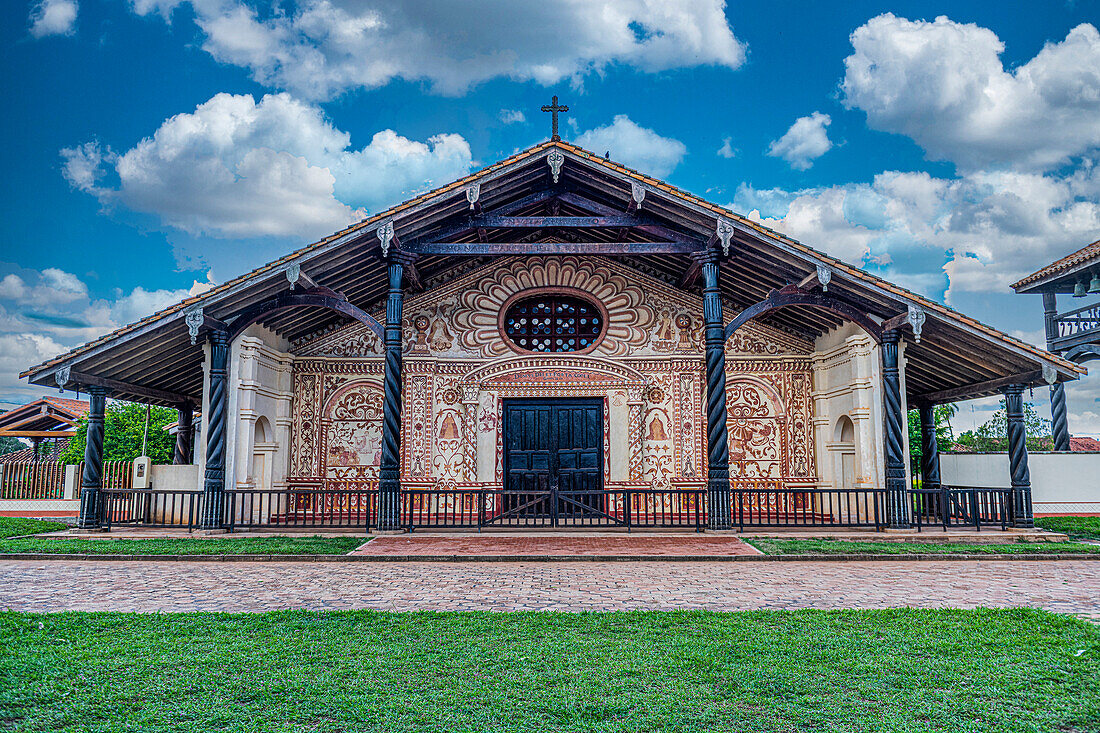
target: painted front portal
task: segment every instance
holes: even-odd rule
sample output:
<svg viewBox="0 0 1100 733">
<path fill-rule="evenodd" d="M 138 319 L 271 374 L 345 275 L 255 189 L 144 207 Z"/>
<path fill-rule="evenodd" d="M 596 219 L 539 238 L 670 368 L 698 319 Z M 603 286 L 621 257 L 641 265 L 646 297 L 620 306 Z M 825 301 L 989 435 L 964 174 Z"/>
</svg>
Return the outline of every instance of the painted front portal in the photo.
<svg viewBox="0 0 1100 733">
<path fill-rule="evenodd" d="M 607 487 L 703 487 L 706 477 L 702 300 L 642 272 L 602 258 L 534 257 L 498 260 L 442 282 L 426 284 L 426 291 L 406 299 L 404 324 L 402 481 L 409 486 L 503 486 L 503 400 L 510 398 L 596 398 L 604 401 L 602 483 Z M 368 328 L 355 323 L 294 343 L 294 406 L 290 481 L 321 481 L 332 487 L 376 481 L 381 458 L 382 343 Z M 762 489 L 812 487 L 817 480 L 812 441 L 811 342 L 750 322 L 727 342 L 727 395 L 731 477 L 735 487 Z M 574 329 L 572 346 L 582 353 L 555 353 L 547 323 L 557 329 Z M 567 314 L 545 323 L 551 311 Z"/>
</svg>

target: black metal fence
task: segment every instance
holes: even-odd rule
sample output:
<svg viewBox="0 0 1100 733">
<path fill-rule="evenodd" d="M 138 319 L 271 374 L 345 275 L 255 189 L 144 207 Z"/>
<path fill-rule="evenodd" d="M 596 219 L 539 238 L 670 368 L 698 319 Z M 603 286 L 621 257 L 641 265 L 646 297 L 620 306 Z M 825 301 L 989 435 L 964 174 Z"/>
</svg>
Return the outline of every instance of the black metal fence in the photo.
<svg viewBox="0 0 1100 733">
<path fill-rule="evenodd" d="M 328 489 L 319 487 L 303 488 L 296 487 L 288 490 L 263 490 L 235 489 L 225 491 L 223 523 L 228 530 L 264 528 L 369 528 L 377 524 L 377 488 L 343 489 Z"/>
<path fill-rule="evenodd" d="M 579 492 L 547 491 L 515 492 L 492 488 L 404 489 L 401 494 L 400 525 L 405 530 L 438 529 L 593 527 L 705 529 L 708 520 L 707 491 L 700 488 L 633 489 L 617 488 Z M 365 530 L 377 526 L 378 487 L 335 488 L 297 487 L 280 490 L 225 490 L 221 526 L 231 531 L 264 528 L 357 528 Z M 735 529 L 768 528 L 884 528 L 886 524 L 886 492 L 881 489 L 801 489 L 735 488 L 731 490 L 731 519 Z M 908 492 L 913 525 L 919 531 L 927 526 L 1007 529 L 1014 519 L 1011 489 L 943 486 L 937 489 L 913 489 Z M 204 501 L 203 491 L 100 489 L 99 515 L 102 526 L 131 525 L 198 529 Z"/>
<path fill-rule="evenodd" d="M 186 527 L 189 531 L 199 526 L 203 501 L 203 491 L 168 491 L 148 489 L 100 489 L 98 500 L 99 523 L 109 530 L 115 525 L 137 525 L 151 527 Z"/>
<path fill-rule="evenodd" d="M 910 492 L 913 525 L 920 531 L 926 526 L 941 526 L 945 531 L 950 527 L 972 527 L 979 532 L 983 526 L 1005 529 L 1013 523 L 1013 498 L 1011 488 L 953 487 L 944 485 L 939 488 L 914 490 Z"/>
<path fill-rule="evenodd" d="M 735 490 L 731 492 L 732 521 L 741 531 L 747 527 L 868 527 L 879 529 L 884 527 L 886 491 L 878 489 L 801 489 L 795 490 Z"/>
<path fill-rule="evenodd" d="M 577 491 L 554 490 L 508 491 L 497 489 L 468 488 L 459 489 L 406 490 L 402 492 L 401 524 L 404 529 L 510 527 L 521 528 L 583 527 L 687 527 L 702 531 L 706 523 L 705 491 L 700 489 L 655 489 L 645 490 L 613 489 Z"/>
</svg>

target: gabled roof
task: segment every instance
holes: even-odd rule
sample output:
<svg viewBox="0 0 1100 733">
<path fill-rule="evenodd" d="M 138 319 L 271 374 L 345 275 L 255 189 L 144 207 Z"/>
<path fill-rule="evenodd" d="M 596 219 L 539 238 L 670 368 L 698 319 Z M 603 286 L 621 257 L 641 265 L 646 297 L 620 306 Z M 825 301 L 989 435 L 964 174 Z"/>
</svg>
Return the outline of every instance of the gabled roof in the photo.
<svg viewBox="0 0 1100 733">
<path fill-rule="evenodd" d="M 201 391 L 201 349 L 190 344 L 183 314 L 201 306 L 205 315 L 224 320 L 289 288 L 286 271 L 298 265 L 320 284 L 342 292 L 350 302 L 364 309 L 378 308 L 386 290 L 386 264 L 377 235 L 381 225 L 392 223 L 397 236 L 396 248 L 471 220 L 466 193 L 475 183 L 481 189 L 479 202 L 488 212 L 529 199 L 534 191 L 574 191 L 594 208 L 624 212 L 636 186 L 647 192 L 641 208 L 662 226 L 701 241 L 714 240 L 716 223 L 722 219 L 734 227 L 732 255 L 723 265 L 722 287 L 728 317 L 765 297 L 769 291 L 801 280 L 822 264 L 835 274 L 830 288 L 879 321 L 894 317 L 911 305 L 925 309 L 930 319 L 921 344 L 911 343 L 907 384 L 912 398 L 1025 373 L 1033 375 L 1044 365 L 1054 368 L 1063 381 L 1085 373 L 1081 367 L 1007 335 L 947 307 L 863 271 L 724 208 L 566 142 L 554 141 L 533 146 L 482 170 L 404 202 L 232 280 L 39 365 L 22 374 L 34 383 L 49 384 L 60 367 L 197 398 Z M 771 324 L 810 339 L 842 322 L 815 308 L 799 308 L 766 316 Z M 293 340 L 338 323 L 338 314 L 312 311 L 275 316 L 264 324 Z M 631 255 L 628 264 L 676 283 L 693 264 L 686 255 Z M 423 255 L 417 263 L 420 280 L 427 285 L 486 257 Z M 562 152 L 561 184 L 552 183 L 547 158 L 552 149 Z M 542 210 L 534 203 L 522 211 L 528 215 Z M 632 241 L 644 242 L 644 235 L 631 233 Z M 169 400 L 147 398 L 143 401 L 171 404 Z M 581 204 L 575 214 L 592 214 Z M 539 241 L 563 241 L 552 235 Z"/>
<path fill-rule="evenodd" d="M 1058 292 L 1071 292 L 1076 278 L 1081 276 L 1082 271 L 1088 273 L 1087 268 L 1100 265 L 1100 239 L 1048 265 L 1013 284 L 1012 288 L 1019 292 L 1029 292 L 1046 285 L 1055 285 Z M 1072 278 L 1064 277 L 1072 274 Z"/>
<path fill-rule="evenodd" d="M 0 415 L 0 434 L 18 437 L 44 437 L 30 434 L 47 432 L 71 434 L 75 432 L 77 420 L 88 412 L 90 405 L 85 401 L 49 396 L 44 397 Z"/>
</svg>

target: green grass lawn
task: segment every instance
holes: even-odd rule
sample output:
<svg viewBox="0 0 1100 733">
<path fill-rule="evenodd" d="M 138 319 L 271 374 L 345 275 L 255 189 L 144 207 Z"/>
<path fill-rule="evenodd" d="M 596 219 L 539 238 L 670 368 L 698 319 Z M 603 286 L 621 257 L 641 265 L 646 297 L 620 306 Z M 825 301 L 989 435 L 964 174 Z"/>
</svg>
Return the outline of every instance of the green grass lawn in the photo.
<svg viewBox="0 0 1100 733">
<path fill-rule="evenodd" d="M 1021 542 L 1001 544 L 968 544 L 954 543 L 948 544 L 905 542 L 820 540 L 814 539 L 778 540 L 753 538 L 744 540 L 769 555 L 834 554 L 880 554 L 901 555 L 924 554 L 972 554 L 995 555 L 1001 554 L 1100 553 L 1100 545 L 1071 542 Z"/>
<path fill-rule="evenodd" d="M 17 517 L 0 517 L 0 539 L 17 536 L 64 530 L 68 527 L 64 523 Z"/>
<path fill-rule="evenodd" d="M 24 553 L 160 555 L 204 555 L 241 554 L 304 555 L 345 554 L 365 543 L 370 538 L 359 534 L 337 537 L 304 536 L 248 538 L 219 537 L 209 538 L 104 539 L 32 537 L 10 538 L 34 533 L 51 532 L 66 529 L 66 524 L 22 518 L 0 517 L 0 554 Z"/>
<path fill-rule="evenodd" d="M 213 555 L 236 554 L 307 555 L 341 555 L 357 548 L 369 539 L 362 535 L 350 535 L 345 537 L 298 536 L 292 537 L 233 538 L 220 537 L 212 538 L 101 539 L 67 538 L 29 538 L 0 540 L 0 555 L 16 553 L 61 553 L 148 555 Z"/>
<path fill-rule="evenodd" d="M 739 731 L 1100 731 L 1100 629 L 1084 621 L 1033 610 L 894 610 L 890 611 L 559 613 L 478 613 L 282 612 L 258 614 L 0 614 L 0 729 L 18 731 L 447 731 Z"/>
<path fill-rule="evenodd" d="M 1066 534 L 1075 537 L 1100 540 L 1100 517 L 1062 516 L 1064 517 L 1043 517 L 1035 519 L 1035 525 L 1041 528 Z"/>
</svg>

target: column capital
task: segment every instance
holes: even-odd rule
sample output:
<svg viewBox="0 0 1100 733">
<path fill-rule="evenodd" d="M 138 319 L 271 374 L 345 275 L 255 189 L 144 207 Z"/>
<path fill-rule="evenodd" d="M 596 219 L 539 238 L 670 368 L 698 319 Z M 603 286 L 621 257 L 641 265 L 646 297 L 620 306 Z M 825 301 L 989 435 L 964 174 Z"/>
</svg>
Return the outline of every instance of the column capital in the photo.
<svg viewBox="0 0 1100 733">
<path fill-rule="evenodd" d="M 402 250 L 392 249 L 386 259 L 391 264 L 396 264 L 406 266 L 413 264 L 418 260 L 419 254 Z"/>
<path fill-rule="evenodd" d="M 902 336 L 900 329 L 891 329 L 882 332 L 881 337 L 884 344 L 888 343 L 894 345 L 896 345 L 900 343 Z"/>
<path fill-rule="evenodd" d="M 1024 391 L 1029 387 L 1024 384 L 1010 384 L 1002 387 L 1000 391 L 1007 397 L 1010 396 L 1022 395 Z"/>
<path fill-rule="evenodd" d="M 220 329 L 210 329 L 207 333 L 207 337 L 212 346 L 223 346 L 228 345 L 229 340 L 229 336 L 228 332 Z"/>
<path fill-rule="evenodd" d="M 720 259 L 720 255 L 717 249 L 709 246 L 707 249 L 697 252 L 692 253 L 691 256 L 693 260 L 702 264 L 717 264 Z"/>
</svg>

